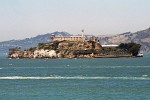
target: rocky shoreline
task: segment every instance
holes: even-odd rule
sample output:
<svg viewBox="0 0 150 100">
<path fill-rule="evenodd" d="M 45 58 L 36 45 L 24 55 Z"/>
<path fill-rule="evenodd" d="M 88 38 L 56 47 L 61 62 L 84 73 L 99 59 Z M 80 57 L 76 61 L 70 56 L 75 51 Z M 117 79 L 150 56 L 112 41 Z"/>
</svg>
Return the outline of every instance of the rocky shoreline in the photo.
<svg viewBox="0 0 150 100">
<path fill-rule="evenodd" d="M 20 48 L 10 48 L 9 51 L 8 58 L 111 58 L 128 57 L 133 57 L 137 55 L 140 49 L 140 45 L 138 44 L 133 43 L 123 44 L 119 45 L 121 46 L 115 47 L 102 47 L 99 41 L 94 39 L 95 40 L 79 41 L 54 41 L 47 43 L 39 43 L 38 46 L 30 48 L 25 50 L 21 50 Z"/>
</svg>

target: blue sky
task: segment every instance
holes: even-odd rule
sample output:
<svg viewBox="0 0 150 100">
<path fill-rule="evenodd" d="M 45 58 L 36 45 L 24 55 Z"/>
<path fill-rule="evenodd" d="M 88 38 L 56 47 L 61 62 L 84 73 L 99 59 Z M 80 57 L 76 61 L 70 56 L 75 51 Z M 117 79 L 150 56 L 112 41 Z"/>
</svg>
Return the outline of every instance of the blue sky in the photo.
<svg viewBox="0 0 150 100">
<path fill-rule="evenodd" d="M 35 36 L 39 34 L 52 33 L 50 32 L 59 31 L 63 31 L 68 32 L 74 34 L 80 34 L 82 29 L 84 29 L 86 34 L 102 35 L 109 34 L 117 34 L 130 31 L 135 32 L 150 27 L 150 0 L 0 0 L 0 41 L 3 41 L 13 39 L 21 39 Z"/>
</svg>

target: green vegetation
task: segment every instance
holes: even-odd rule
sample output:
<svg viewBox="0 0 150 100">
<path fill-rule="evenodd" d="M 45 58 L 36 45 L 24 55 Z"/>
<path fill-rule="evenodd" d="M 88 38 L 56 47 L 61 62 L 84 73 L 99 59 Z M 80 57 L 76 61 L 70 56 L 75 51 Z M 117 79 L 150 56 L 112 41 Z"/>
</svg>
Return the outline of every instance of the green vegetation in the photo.
<svg viewBox="0 0 150 100">
<path fill-rule="evenodd" d="M 58 41 L 54 41 L 53 43 L 39 43 L 37 47 L 38 49 L 51 50 L 52 49 L 53 50 L 57 50 L 59 43 Z"/>
<path fill-rule="evenodd" d="M 55 51 L 57 56 L 54 57 L 58 58 L 56 57 L 69 58 L 84 58 L 99 57 L 97 58 L 106 57 L 128 57 L 137 56 L 137 55 L 139 51 L 141 46 L 140 44 L 132 43 L 122 43 L 117 47 L 102 47 L 99 42 L 90 40 L 88 41 L 75 41 L 77 42 L 69 41 L 55 41 L 47 43 L 39 43 L 38 46 L 27 49 L 28 50 L 21 51 L 20 48 L 13 48 L 9 50 L 9 57 L 14 58 L 20 57 L 21 58 L 33 58 L 38 56 L 39 57 L 48 57 L 49 55 L 49 51 L 53 50 L 54 51 Z M 37 53 L 33 52 L 35 51 L 39 53 Z M 40 54 L 41 50 L 43 52 Z M 44 52 L 46 53 L 43 53 Z"/>
<path fill-rule="evenodd" d="M 134 56 L 137 56 L 138 52 L 139 53 L 141 45 L 140 44 L 132 43 L 134 42 L 130 43 L 121 43 L 119 46 L 119 48 L 125 50 L 129 53 L 130 53 Z"/>
<path fill-rule="evenodd" d="M 36 47 L 31 47 L 29 50 L 29 51 L 33 52 L 38 48 Z"/>
</svg>

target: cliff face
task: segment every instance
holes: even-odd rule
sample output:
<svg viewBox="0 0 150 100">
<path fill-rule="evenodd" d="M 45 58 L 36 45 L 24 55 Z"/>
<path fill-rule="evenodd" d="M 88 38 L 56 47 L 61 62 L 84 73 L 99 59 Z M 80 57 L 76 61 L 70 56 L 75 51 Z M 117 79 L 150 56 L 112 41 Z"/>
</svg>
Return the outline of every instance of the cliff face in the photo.
<svg viewBox="0 0 150 100">
<path fill-rule="evenodd" d="M 129 32 L 121 34 L 110 36 L 102 36 L 104 37 L 99 36 L 99 38 L 101 42 L 101 44 L 116 44 L 125 43 L 134 42 L 142 45 L 141 50 L 144 51 L 150 51 L 150 28 L 148 28 L 148 29 L 140 31 L 133 33 Z"/>
<path fill-rule="evenodd" d="M 59 57 L 65 58 L 69 58 L 82 57 L 80 56 L 85 57 L 93 57 L 93 56 L 92 52 L 93 53 L 97 50 L 101 50 L 102 48 L 100 44 L 98 42 L 94 41 L 52 41 L 54 42 L 43 43 L 39 43 L 38 46 L 30 48 L 31 49 L 21 50 L 18 48 L 13 48 L 9 49 L 9 53 L 8 57 L 11 58 L 61 58 Z"/>
<path fill-rule="evenodd" d="M 117 47 L 102 47 L 97 39 L 96 40 L 92 40 L 88 39 L 90 40 L 80 41 L 65 41 L 67 40 L 59 41 L 53 41 L 46 43 L 39 43 L 38 46 L 34 47 L 24 50 L 20 50 L 20 48 L 11 48 L 9 49 L 9 53 L 8 57 L 11 58 L 83 58 L 106 57 L 128 57 L 137 56 L 138 53 L 141 46 L 140 45 L 140 44 L 133 43 L 121 44 Z"/>
<path fill-rule="evenodd" d="M 9 53 L 8 57 L 11 58 L 61 58 L 59 57 L 66 58 L 82 58 L 99 57 L 104 57 L 109 56 L 114 57 L 133 56 L 137 56 L 138 53 L 140 49 L 141 45 L 136 43 L 122 43 L 118 46 L 116 47 L 112 46 L 102 47 L 100 43 L 100 42 L 97 37 L 93 36 L 86 39 L 78 40 L 73 39 L 69 40 L 63 39 L 65 40 L 59 39 L 57 40 L 53 39 L 50 41 L 46 43 L 39 43 L 37 46 L 29 48 L 29 49 L 22 50 L 19 48 L 11 48 L 9 49 Z M 55 37 L 56 36 L 52 37 L 55 38 Z M 68 37 L 71 38 L 73 37 Z"/>
</svg>

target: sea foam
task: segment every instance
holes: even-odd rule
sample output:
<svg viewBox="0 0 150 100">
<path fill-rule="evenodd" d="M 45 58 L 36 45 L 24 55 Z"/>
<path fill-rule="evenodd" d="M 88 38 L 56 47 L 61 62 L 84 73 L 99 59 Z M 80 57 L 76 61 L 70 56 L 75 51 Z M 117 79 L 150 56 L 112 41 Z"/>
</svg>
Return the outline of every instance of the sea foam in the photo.
<svg viewBox="0 0 150 100">
<path fill-rule="evenodd" d="M 50 77 L 52 76 L 48 77 L 43 77 L 35 76 L 31 77 L 17 76 L 10 76 L 6 77 L 0 77 L 0 80 L 4 79 L 13 80 L 13 79 L 16 80 L 24 80 L 28 79 L 35 80 L 40 80 L 55 79 L 60 79 L 71 80 L 75 79 L 82 80 L 93 80 L 108 79 L 123 80 L 150 80 L 150 78 L 144 77 L 80 77 L 82 76 L 78 77 L 79 76 L 75 77 L 77 76 L 73 77 L 66 77 L 58 76 Z"/>
</svg>

